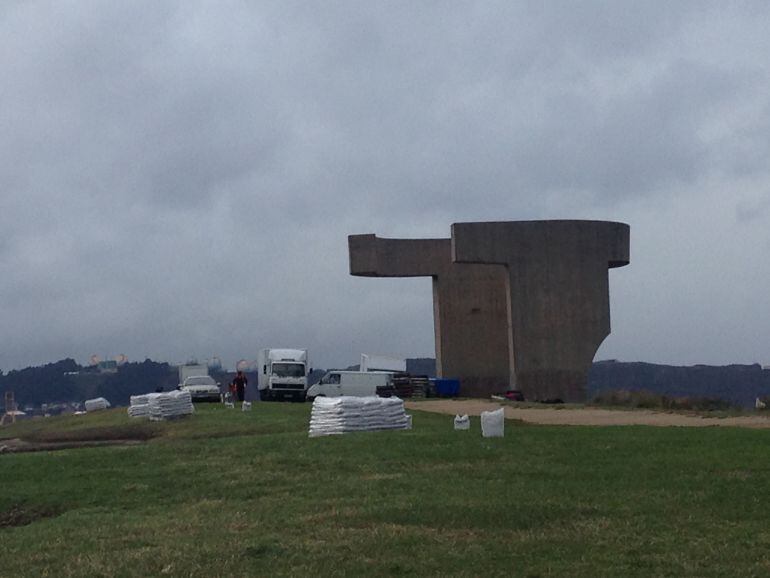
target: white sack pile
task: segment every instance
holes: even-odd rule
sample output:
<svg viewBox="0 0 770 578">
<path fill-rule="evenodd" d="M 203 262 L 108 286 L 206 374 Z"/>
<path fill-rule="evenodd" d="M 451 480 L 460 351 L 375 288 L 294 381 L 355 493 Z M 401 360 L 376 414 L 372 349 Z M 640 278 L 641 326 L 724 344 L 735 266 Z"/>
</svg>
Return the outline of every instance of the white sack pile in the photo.
<svg viewBox="0 0 770 578">
<path fill-rule="evenodd" d="M 194 412 L 190 391 L 178 390 L 166 393 L 151 394 L 148 401 L 149 411 L 149 418 L 154 421 L 170 419 L 191 414 Z"/>
<path fill-rule="evenodd" d="M 102 410 L 106 409 L 110 407 L 109 401 L 102 397 L 94 398 L 95 399 L 86 400 L 84 405 L 87 412 Z"/>
<path fill-rule="evenodd" d="M 397 397 L 381 398 L 376 396 L 364 397 L 342 396 L 333 398 L 323 397 L 318 397 L 314 400 L 312 408 L 309 431 L 309 436 L 313 437 L 359 431 L 367 431 L 397 429 L 409 429 L 411 421 L 405 413 L 403 401 Z"/>
<path fill-rule="evenodd" d="M 137 417 L 148 418 L 150 414 L 149 400 L 153 397 L 160 395 L 159 393 L 151 393 L 142 395 L 130 396 L 130 405 L 127 411 L 130 417 Z"/>
</svg>

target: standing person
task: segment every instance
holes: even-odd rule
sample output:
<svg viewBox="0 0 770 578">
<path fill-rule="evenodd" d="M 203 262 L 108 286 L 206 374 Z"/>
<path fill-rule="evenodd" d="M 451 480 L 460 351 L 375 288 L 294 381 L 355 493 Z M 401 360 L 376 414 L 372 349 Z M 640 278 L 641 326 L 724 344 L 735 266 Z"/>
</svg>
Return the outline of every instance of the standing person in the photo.
<svg viewBox="0 0 770 578">
<path fill-rule="evenodd" d="M 245 389 L 248 381 L 245 375 L 242 371 L 237 371 L 236 377 L 234 379 L 232 383 L 235 386 L 237 398 L 238 401 L 243 402 L 245 394 Z"/>
</svg>

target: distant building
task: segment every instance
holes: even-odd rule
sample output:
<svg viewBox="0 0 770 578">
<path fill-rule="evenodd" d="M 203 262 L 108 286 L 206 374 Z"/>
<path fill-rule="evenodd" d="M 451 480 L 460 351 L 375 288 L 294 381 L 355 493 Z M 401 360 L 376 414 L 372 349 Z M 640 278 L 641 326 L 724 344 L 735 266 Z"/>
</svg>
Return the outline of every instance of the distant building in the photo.
<svg viewBox="0 0 770 578">
<path fill-rule="evenodd" d="M 99 361 L 97 366 L 99 373 L 117 373 L 118 369 L 118 362 L 115 360 L 102 360 L 104 361 Z"/>
</svg>

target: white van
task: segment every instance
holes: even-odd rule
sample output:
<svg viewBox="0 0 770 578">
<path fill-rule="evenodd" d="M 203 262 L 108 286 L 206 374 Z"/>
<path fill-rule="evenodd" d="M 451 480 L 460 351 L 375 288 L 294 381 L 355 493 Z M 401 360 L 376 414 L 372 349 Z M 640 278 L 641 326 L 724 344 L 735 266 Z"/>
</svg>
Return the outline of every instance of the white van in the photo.
<svg viewBox="0 0 770 578">
<path fill-rule="evenodd" d="M 370 372 L 339 370 L 334 370 L 326 373 L 320 381 L 309 388 L 306 395 L 311 400 L 318 396 L 335 397 L 344 395 L 349 396 L 373 396 L 377 394 L 377 387 L 386 386 L 392 384 L 393 372 Z"/>
</svg>

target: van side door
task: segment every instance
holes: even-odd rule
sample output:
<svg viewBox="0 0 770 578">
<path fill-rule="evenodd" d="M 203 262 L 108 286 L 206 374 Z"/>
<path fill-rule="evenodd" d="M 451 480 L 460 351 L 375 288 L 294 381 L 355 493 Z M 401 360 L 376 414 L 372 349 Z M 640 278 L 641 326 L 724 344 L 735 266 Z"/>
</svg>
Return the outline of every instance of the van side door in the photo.
<svg viewBox="0 0 770 578">
<path fill-rule="evenodd" d="M 342 395 L 341 388 L 341 374 L 336 372 L 331 372 L 326 375 L 323 382 L 325 382 L 323 387 L 325 395 L 329 397 L 336 397 Z"/>
<path fill-rule="evenodd" d="M 366 373 L 356 374 L 355 384 L 352 389 L 356 392 L 352 395 L 361 396 L 372 396 L 376 395 L 376 384 L 377 376 L 374 374 Z"/>
</svg>

